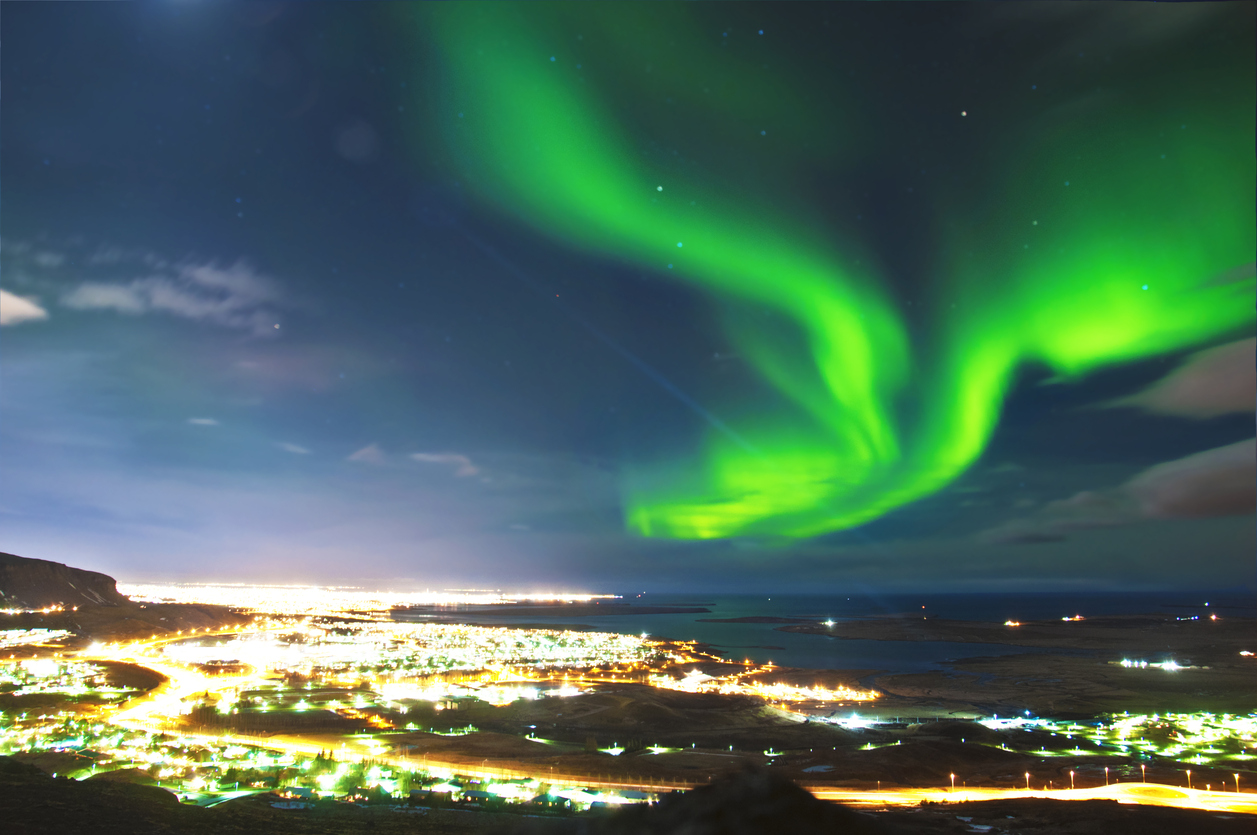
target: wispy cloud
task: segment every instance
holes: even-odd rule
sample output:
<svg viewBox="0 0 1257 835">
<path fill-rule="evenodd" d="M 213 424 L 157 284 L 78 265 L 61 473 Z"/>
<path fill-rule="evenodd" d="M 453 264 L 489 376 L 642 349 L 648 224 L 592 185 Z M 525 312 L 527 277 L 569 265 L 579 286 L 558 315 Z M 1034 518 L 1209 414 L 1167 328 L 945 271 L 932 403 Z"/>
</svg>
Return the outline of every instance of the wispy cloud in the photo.
<svg viewBox="0 0 1257 835">
<path fill-rule="evenodd" d="M 216 419 L 210 418 L 189 418 L 187 422 L 194 425 L 211 426 L 216 426 L 220 424 Z"/>
<path fill-rule="evenodd" d="M 94 265 L 110 265 L 128 262 L 141 263 L 151 268 L 165 269 L 169 264 L 168 260 L 153 252 L 141 249 L 128 249 L 114 245 L 102 245 L 91 255 L 87 259 L 87 263 Z"/>
<path fill-rule="evenodd" d="M 60 266 L 66 261 L 65 256 L 59 253 L 43 251 L 36 253 L 33 257 L 34 262 L 42 267 L 48 268 L 52 268 Z"/>
<path fill-rule="evenodd" d="M 47 311 L 32 299 L 19 296 L 0 290 L 0 326 L 16 325 L 22 322 L 43 320 L 48 318 Z"/>
<path fill-rule="evenodd" d="M 67 258 L 65 254 L 44 249 L 38 250 L 29 242 L 21 241 L 4 240 L 2 245 L 6 256 L 20 256 L 26 264 L 48 269 L 59 267 L 66 262 Z"/>
<path fill-rule="evenodd" d="M 1200 518 L 1250 514 L 1257 510 L 1257 438 L 1213 449 L 1151 467 L 1127 482 L 1124 489 L 1138 504 L 1143 515 L 1152 518 Z"/>
<path fill-rule="evenodd" d="M 300 455 L 310 454 L 311 450 L 295 444 L 286 442 L 282 442 L 277 444 L 278 447 L 283 450 L 295 454 L 302 454 Z"/>
<path fill-rule="evenodd" d="M 1048 503 L 1034 515 L 1006 522 L 979 535 L 987 543 L 1010 544 L 1029 544 L 1062 541 L 1072 532 L 1097 528 L 1118 527 L 1156 519 L 1202 519 L 1252 514 L 1257 506 L 1257 442 L 1252 439 L 1152 466 L 1114 489 L 1079 492 L 1069 498 Z"/>
<path fill-rule="evenodd" d="M 378 465 L 384 463 L 384 456 L 378 445 L 373 443 L 349 455 L 346 460 L 361 463 L 366 463 Z"/>
<path fill-rule="evenodd" d="M 445 465 L 453 467 L 455 477 L 469 477 L 479 474 L 480 470 L 467 456 L 455 453 L 415 453 L 409 457 L 418 462 Z"/>
<path fill-rule="evenodd" d="M 1142 392 L 1103 405 L 1138 407 L 1155 413 L 1194 418 L 1210 418 L 1226 414 L 1252 412 L 1257 398 L 1257 367 L 1254 363 L 1254 356 L 1257 351 L 1257 339 L 1247 339 L 1197 352 L 1186 360 L 1180 367 Z"/>
<path fill-rule="evenodd" d="M 239 261 L 226 269 L 213 263 L 185 263 L 157 274 L 118 283 L 92 281 L 84 282 L 62 296 L 62 304 L 76 310 L 110 310 L 129 315 L 139 315 L 151 312 L 162 313 L 230 328 L 251 331 L 258 335 L 274 333 L 278 326 L 272 308 L 281 302 L 281 295 L 273 280 L 260 274 L 245 261 Z"/>
<path fill-rule="evenodd" d="M 138 282 L 134 282 L 130 285 L 117 285 L 90 282 L 80 285 L 61 299 L 64 305 L 78 310 L 97 309 L 114 310 L 121 313 L 138 314 L 145 312 L 148 308 L 146 296 Z"/>
</svg>

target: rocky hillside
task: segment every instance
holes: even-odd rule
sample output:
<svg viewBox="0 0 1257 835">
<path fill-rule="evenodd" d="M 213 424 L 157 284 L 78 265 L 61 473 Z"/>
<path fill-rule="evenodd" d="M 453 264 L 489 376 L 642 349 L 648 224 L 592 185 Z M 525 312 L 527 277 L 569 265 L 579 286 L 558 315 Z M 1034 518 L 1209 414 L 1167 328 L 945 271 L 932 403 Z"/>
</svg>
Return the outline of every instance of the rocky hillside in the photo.
<svg viewBox="0 0 1257 835">
<path fill-rule="evenodd" d="M 116 590 L 116 580 L 104 574 L 70 567 L 63 564 L 37 559 L 26 558 L 6 553 L 0 553 L 0 608 L 37 609 L 58 606 L 68 609 L 87 606 L 120 606 L 129 604 L 130 600 Z"/>
<path fill-rule="evenodd" d="M 0 613 L 0 629 L 40 628 L 69 630 L 79 636 L 107 640 L 130 639 L 191 629 L 201 630 L 247 623 L 251 618 L 220 606 L 184 604 L 138 604 L 117 591 L 115 580 L 105 574 L 73 568 L 59 563 L 0 553 L 0 610 L 20 610 L 10 614 Z M 60 607 L 60 611 L 41 611 L 51 607 Z"/>
</svg>

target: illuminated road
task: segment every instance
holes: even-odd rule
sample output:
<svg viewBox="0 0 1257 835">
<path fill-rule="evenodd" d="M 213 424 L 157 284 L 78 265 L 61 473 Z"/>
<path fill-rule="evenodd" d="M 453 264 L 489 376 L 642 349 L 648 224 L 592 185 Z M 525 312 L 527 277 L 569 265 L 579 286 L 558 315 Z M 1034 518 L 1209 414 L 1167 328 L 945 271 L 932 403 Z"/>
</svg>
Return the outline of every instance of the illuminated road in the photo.
<svg viewBox="0 0 1257 835">
<path fill-rule="evenodd" d="M 169 732 L 156 717 L 177 717 L 184 712 L 184 699 L 200 692 L 215 692 L 226 689 L 242 688 L 262 681 L 264 677 L 255 670 L 244 674 L 218 674 L 211 677 L 185 666 L 168 662 L 146 653 L 164 644 L 194 638 L 232 636 L 260 630 L 244 627 L 184 635 L 180 634 L 120 645 L 93 646 L 76 654 L 79 660 L 124 662 L 151 670 L 166 677 L 167 681 L 145 694 L 120 705 L 109 714 L 107 721 L 123 727 L 141 727 Z"/>
<path fill-rule="evenodd" d="M 77 654 L 83 661 L 121 661 L 150 669 L 169 679 L 151 692 L 116 707 L 106 717 L 110 723 L 126 729 L 156 731 L 196 740 L 230 742 L 296 755 L 313 756 L 330 748 L 339 760 L 373 760 L 406 770 L 425 769 L 439 776 L 462 776 L 495 779 L 526 779 L 611 790 L 630 790 L 654 793 L 692 787 L 690 783 L 662 780 L 631 781 L 611 775 L 565 773 L 548 767 L 530 768 L 522 762 L 516 767 L 478 765 L 399 753 L 372 737 L 343 737 L 329 744 L 328 737 L 258 736 L 234 733 L 209 734 L 190 732 L 173 726 L 173 720 L 184 712 L 186 699 L 198 693 L 247 688 L 267 680 L 257 669 L 243 674 L 207 674 L 147 654 L 163 644 L 195 637 L 225 637 L 259 630 L 246 627 L 191 635 L 168 636 L 119 646 L 93 647 Z M 957 791 L 933 788 L 867 791 L 809 787 L 809 791 L 822 799 L 863 806 L 918 805 L 923 801 L 954 802 L 1038 797 L 1062 800 L 1108 799 L 1124 803 L 1199 809 L 1213 812 L 1257 814 L 1257 794 L 1209 791 L 1152 783 L 1116 783 L 1106 786 L 1072 790 L 1028 791 L 1020 789 L 964 789 Z"/>
<path fill-rule="evenodd" d="M 1216 792 L 1152 783 L 1115 783 L 1110 785 L 1091 788 L 1042 791 L 1028 791 L 1020 789 L 966 789 L 953 792 L 946 789 L 909 789 L 893 791 L 848 791 L 823 788 L 811 788 L 812 793 L 822 799 L 860 805 L 917 805 L 924 800 L 935 802 L 959 802 L 1034 797 L 1069 800 L 1108 799 L 1124 803 L 1201 809 L 1216 812 L 1257 814 L 1257 795 L 1247 792 Z"/>
</svg>

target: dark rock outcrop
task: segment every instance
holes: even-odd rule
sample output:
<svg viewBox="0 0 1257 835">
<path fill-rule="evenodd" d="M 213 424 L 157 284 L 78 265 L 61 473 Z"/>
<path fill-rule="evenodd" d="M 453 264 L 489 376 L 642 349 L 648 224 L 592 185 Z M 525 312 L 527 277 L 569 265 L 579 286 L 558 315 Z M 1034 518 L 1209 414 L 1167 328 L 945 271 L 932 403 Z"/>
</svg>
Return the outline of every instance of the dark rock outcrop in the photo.
<svg viewBox="0 0 1257 835">
<path fill-rule="evenodd" d="M 724 775 L 710 784 L 689 791 L 666 794 L 657 805 L 628 806 L 597 816 L 558 822 L 529 821 L 501 831 L 507 835 L 691 835 L 890 835 L 903 831 L 862 812 L 821 800 L 788 779 L 764 769 L 752 767 Z"/>
<path fill-rule="evenodd" d="M 0 608 L 39 609 L 58 606 L 68 609 L 86 606 L 121 606 L 130 604 L 129 599 L 117 591 L 115 579 L 102 573 L 88 571 L 45 560 L 27 558 L 0 552 Z"/>
<path fill-rule="evenodd" d="M 0 609 L 26 610 L 14 614 L 0 613 L 0 628 L 39 628 L 68 630 L 79 636 L 108 640 L 134 639 L 192 629 L 201 630 L 246 624 L 251 617 L 217 605 L 170 603 L 137 603 L 117 591 L 115 579 L 104 574 L 75 568 L 58 563 L 0 553 Z"/>
</svg>

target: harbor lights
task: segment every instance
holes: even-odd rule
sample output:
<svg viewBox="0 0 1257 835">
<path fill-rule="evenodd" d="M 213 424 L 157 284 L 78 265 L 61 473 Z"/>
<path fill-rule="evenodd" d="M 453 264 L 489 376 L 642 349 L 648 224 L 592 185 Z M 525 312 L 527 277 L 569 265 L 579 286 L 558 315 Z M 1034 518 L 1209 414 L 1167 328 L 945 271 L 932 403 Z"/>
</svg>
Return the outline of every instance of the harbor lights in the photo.
<svg viewBox="0 0 1257 835">
<path fill-rule="evenodd" d="M 1075 772 L 1071 769 L 1069 773 L 1071 780 L 1071 791 L 1075 789 L 1075 785 L 1074 780 Z"/>
<path fill-rule="evenodd" d="M 951 784 L 951 791 L 954 792 L 954 788 L 955 774 L 951 772 L 950 776 Z"/>
</svg>

